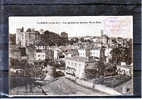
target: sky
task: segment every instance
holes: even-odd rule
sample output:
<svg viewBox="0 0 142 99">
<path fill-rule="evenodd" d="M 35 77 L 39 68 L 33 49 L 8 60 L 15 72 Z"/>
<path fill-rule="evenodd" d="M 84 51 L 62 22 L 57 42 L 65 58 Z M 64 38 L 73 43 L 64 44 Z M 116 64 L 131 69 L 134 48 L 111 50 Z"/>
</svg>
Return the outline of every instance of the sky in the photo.
<svg viewBox="0 0 142 99">
<path fill-rule="evenodd" d="M 39 29 L 47 30 L 60 34 L 61 32 L 65 32 L 68 33 L 69 37 L 73 37 L 90 36 L 100 36 L 101 34 L 102 29 L 103 31 L 103 33 L 111 37 L 117 37 L 132 38 L 133 36 L 133 17 L 131 16 L 39 16 L 35 17 L 37 16 L 32 17 L 28 16 L 20 17 L 22 16 L 10 16 L 9 19 L 9 33 L 13 34 L 16 33 L 16 29 L 19 28 L 24 27 L 25 32 L 27 28 L 33 28 L 36 30 L 41 30 Z"/>
</svg>

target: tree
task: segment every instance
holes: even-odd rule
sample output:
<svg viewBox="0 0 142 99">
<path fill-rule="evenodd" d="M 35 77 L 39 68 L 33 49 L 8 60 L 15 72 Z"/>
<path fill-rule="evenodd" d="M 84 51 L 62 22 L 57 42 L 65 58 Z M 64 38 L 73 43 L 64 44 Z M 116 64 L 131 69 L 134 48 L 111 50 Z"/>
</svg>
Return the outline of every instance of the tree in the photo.
<svg viewBox="0 0 142 99">
<path fill-rule="evenodd" d="M 41 40 L 46 44 L 50 46 L 55 46 L 58 45 L 56 46 L 65 45 L 67 42 L 68 44 L 68 39 L 63 37 L 62 37 L 56 33 L 52 32 L 51 32 L 47 30 L 47 31 L 44 32 L 44 34 L 41 34 Z"/>
<path fill-rule="evenodd" d="M 130 65 L 131 64 L 133 59 L 132 56 L 132 40 L 131 38 L 128 42 L 128 50 L 127 48 L 128 52 L 127 63 Z"/>
<path fill-rule="evenodd" d="M 120 62 L 126 62 L 127 65 L 128 63 L 128 65 L 132 63 L 132 40 L 130 40 L 125 44 L 128 44 L 128 46 L 125 46 L 122 44 L 123 45 L 119 44 L 115 44 L 115 46 L 110 53 L 111 53 L 112 57 L 112 63 L 115 63 L 120 64 Z"/>
</svg>

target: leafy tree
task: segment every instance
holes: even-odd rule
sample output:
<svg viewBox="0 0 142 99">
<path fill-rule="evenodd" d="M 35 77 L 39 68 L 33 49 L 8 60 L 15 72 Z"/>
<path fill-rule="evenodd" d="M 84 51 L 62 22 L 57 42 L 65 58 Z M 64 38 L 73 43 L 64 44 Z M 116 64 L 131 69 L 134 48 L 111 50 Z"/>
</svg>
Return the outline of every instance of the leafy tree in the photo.
<svg viewBox="0 0 142 99">
<path fill-rule="evenodd" d="M 64 45 L 69 42 L 68 41 L 66 38 L 60 37 L 61 36 L 56 33 L 52 32 L 51 32 L 47 30 L 47 31 L 44 32 L 44 34 L 41 34 L 41 40 L 46 44 L 50 46 L 53 46 L 58 45 L 56 46 Z"/>
<path fill-rule="evenodd" d="M 123 45 L 119 44 L 116 43 L 115 46 L 110 53 L 111 53 L 112 57 L 112 63 L 120 64 L 120 62 L 126 62 L 127 65 L 128 63 L 128 65 L 132 63 L 132 40 L 130 40 L 125 44 L 128 44 L 128 46 L 125 46 L 122 44 Z"/>
</svg>

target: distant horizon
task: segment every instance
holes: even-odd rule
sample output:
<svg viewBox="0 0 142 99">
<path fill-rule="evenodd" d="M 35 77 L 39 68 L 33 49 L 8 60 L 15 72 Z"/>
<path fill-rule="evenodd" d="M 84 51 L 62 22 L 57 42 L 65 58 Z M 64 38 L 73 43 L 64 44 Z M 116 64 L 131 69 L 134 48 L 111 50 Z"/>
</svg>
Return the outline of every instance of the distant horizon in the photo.
<svg viewBox="0 0 142 99">
<path fill-rule="evenodd" d="M 72 36 L 67 38 L 74 38 L 78 37 L 77 38 L 85 37 L 89 36 L 87 37 L 100 37 L 102 35 L 98 36 L 95 36 L 97 35 L 91 36 L 88 35 L 84 36 Z M 106 34 L 103 35 L 105 35 L 112 38 L 118 38 L 119 36 L 116 37 L 110 36 Z M 55 33 L 55 32 L 48 30 L 43 30 L 45 31 L 43 32 L 48 31 Z M 32 28 L 27 28 L 26 30 L 29 29 L 34 29 Z M 15 34 L 16 36 L 16 33 L 8 33 L 11 34 Z M 60 34 L 56 33 L 56 34 L 61 35 L 62 31 Z M 35 31 L 39 31 L 41 30 L 36 30 L 35 28 Z M 127 38 L 125 37 L 119 37 L 122 38 Z M 26 32 L 25 30 L 23 31 Z M 132 39 L 134 38 L 129 38 Z M 21 28 L 22 28 L 22 27 L 21 26 Z M 23 28 L 24 28 L 24 27 L 23 26 Z M 18 29 L 18 28 L 17 27 L 17 29 Z M 63 30 L 63 32 L 64 32 L 64 31 Z M 68 33 L 67 32 L 67 34 L 68 34 Z"/>
<path fill-rule="evenodd" d="M 41 17 L 28 17 L 30 16 L 24 17 L 17 17 L 11 16 L 13 17 L 9 17 L 9 33 L 11 34 L 15 34 L 17 28 L 21 28 L 24 27 L 24 31 L 28 29 L 29 28 L 33 28 L 37 31 L 41 31 L 39 30 L 42 29 L 45 31 L 47 30 L 55 33 L 60 35 L 62 31 L 68 33 L 68 37 L 75 37 L 94 36 L 101 36 L 101 32 L 103 29 L 103 34 L 107 35 L 110 37 L 116 37 L 129 38 L 133 38 L 133 17 L 131 16 L 71 16 L 55 17 L 45 17 L 47 16 Z"/>
<path fill-rule="evenodd" d="M 86 35 L 86 36 L 72 36 L 68 38 L 75 38 L 75 37 L 78 37 L 81 38 L 81 37 L 86 37 L 91 35 Z M 109 36 L 109 35 L 105 34 L 104 35 L 107 35 L 108 37 L 114 37 L 114 38 L 117 38 L 121 36 L 117 36 L 117 37 L 116 36 Z M 92 37 L 95 37 L 96 36 L 96 37 L 100 37 L 101 35 L 97 36 L 96 35 L 93 35 Z M 56 32 L 50 31 L 50 30 L 44 30 L 44 33 L 45 31 L 49 31 L 55 33 Z M 35 31 L 40 31 L 41 29 L 38 30 L 35 29 Z M 56 34 L 61 35 L 62 32 L 60 33 L 59 34 L 57 33 Z M 16 34 L 16 33 L 9 33 L 9 34 Z M 126 38 L 126 37 L 121 37 L 121 38 Z M 28 27 L 26 30 L 29 29 Z M 33 28 L 30 28 L 30 29 L 33 29 Z M 24 32 L 26 32 L 25 29 Z M 132 37 L 131 39 L 133 39 Z M 68 33 L 66 32 L 68 34 Z M 21 27 L 22 28 L 22 27 Z M 23 28 L 24 28 L 24 27 Z M 17 28 L 18 29 L 18 28 Z M 42 29 L 43 30 L 43 29 Z M 64 32 L 64 31 L 63 31 Z"/>
</svg>

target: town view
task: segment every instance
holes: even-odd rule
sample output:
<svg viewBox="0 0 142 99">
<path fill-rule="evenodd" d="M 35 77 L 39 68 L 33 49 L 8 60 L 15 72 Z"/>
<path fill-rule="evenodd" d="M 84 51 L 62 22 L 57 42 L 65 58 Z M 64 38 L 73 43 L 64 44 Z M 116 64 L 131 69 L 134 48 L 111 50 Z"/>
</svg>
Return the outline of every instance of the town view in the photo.
<svg viewBox="0 0 142 99">
<path fill-rule="evenodd" d="M 41 30 L 36 30 L 32 28 L 24 29 L 23 27 L 16 29 L 16 34 L 9 34 L 9 75 L 10 79 L 9 84 L 9 93 L 12 95 L 71 95 L 75 95 L 79 96 L 86 95 L 92 96 L 124 95 L 133 95 L 133 73 L 132 42 L 132 38 L 113 37 L 109 37 L 109 35 L 104 34 L 104 30 L 100 30 L 101 36 L 93 36 L 73 37 L 69 37 L 67 32 L 62 32 L 59 34 L 52 32 L 52 31 L 40 29 Z"/>
</svg>

